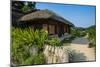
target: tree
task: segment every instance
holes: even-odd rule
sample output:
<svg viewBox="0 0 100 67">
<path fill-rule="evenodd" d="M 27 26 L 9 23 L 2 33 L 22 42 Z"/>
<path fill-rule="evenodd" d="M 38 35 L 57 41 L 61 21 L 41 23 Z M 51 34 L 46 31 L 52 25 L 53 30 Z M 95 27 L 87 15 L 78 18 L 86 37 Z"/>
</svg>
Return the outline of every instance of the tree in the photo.
<svg viewBox="0 0 100 67">
<path fill-rule="evenodd" d="M 96 47 L 96 26 L 94 24 L 92 27 L 91 25 L 88 29 L 87 27 L 88 38 L 90 42 L 90 47 Z"/>
<path fill-rule="evenodd" d="M 36 7 L 36 2 L 28 2 L 28 6 L 33 9 L 37 8 Z"/>
<path fill-rule="evenodd" d="M 17 8 L 15 9 L 19 9 L 23 8 L 23 7 L 25 4 L 25 2 L 21 1 L 12 1 L 12 7 Z"/>
<path fill-rule="evenodd" d="M 34 9 L 36 9 L 36 2 L 32 2 L 22 1 L 12 1 L 12 7 L 14 7 L 16 9 L 25 13 Z"/>
</svg>

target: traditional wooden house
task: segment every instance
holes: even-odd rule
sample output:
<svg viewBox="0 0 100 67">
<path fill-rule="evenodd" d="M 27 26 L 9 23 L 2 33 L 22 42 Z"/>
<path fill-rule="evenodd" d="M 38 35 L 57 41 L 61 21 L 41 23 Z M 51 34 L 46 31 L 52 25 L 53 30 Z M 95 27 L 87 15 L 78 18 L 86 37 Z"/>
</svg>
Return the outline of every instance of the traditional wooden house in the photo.
<svg viewBox="0 0 100 67">
<path fill-rule="evenodd" d="M 66 20 L 60 16 L 53 12 L 49 10 L 40 10 L 33 12 L 25 15 L 21 17 L 20 21 L 19 19 L 20 23 L 21 24 L 25 26 L 31 26 L 34 30 L 39 29 L 43 29 L 47 31 L 49 31 L 47 32 L 51 35 L 53 35 L 58 34 L 56 35 L 61 36 L 65 34 L 63 33 L 69 33 L 70 35 L 70 30 L 71 26 L 73 26 L 72 22 L 71 24 L 68 20 Z"/>
</svg>

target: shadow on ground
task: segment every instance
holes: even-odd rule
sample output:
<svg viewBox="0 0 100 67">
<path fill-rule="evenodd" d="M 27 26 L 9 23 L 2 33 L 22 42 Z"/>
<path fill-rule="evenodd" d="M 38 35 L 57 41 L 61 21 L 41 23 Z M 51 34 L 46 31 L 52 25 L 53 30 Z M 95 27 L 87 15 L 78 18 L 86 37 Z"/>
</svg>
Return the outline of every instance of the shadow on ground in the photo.
<svg viewBox="0 0 100 67">
<path fill-rule="evenodd" d="M 77 52 L 74 50 L 73 50 L 69 52 L 69 61 L 70 63 L 75 62 L 77 62 L 86 61 L 87 58 L 86 57 L 84 54 L 84 53 Z"/>
</svg>

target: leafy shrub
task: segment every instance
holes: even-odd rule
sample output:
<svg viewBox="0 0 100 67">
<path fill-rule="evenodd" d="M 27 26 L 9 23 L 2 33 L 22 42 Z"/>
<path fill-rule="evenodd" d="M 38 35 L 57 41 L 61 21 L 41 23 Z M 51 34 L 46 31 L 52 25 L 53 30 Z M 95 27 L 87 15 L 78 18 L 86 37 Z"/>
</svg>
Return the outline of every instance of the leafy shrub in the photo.
<svg viewBox="0 0 100 67">
<path fill-rule="evenodd" d="M 31 34 L 32 30 L 31 29 L 27 31 L 26 30 L 22 30 L 18 28 L 13 28 L 12 33 L 12 47 L 11 45 L 12 49 L 12 57 L 14 62 L 18 64 L 23 64 L 21 63 L 31 55 L 29 54 L 28 50 L 27 50 L 23 47 L 27 46 L 30 47 L 32 44 L 32 38 L 33 40 L 32 36 L 32 32 Z M 25 35 L 26 35 L 26 36 L 25 37 Z"/>
<path fill-rule="evenodd" d="M 46 63 L 44 54 L 43 53 L 38 53 L 40 54 L 36 54 L 34 57 L 34 64 L 42 64 Z"/>
<path fill-rule="evenodd" d="M 23 5 L 22 11 L 25 13 L 29 11 L 30 11 L 30 7 L 26 5 L 24 7 Z"/>
<path fill-rule="evenodd" d="M 88 38 L 90 42 L 89 46 L 92 47 L 96 47 L 96 30 L 95 26 L 91 26 L 93 27 L 89 27 L 86 32 L 87 32 L 88 36 Z"/>
<path fill-rule="evenodd" d="M 45 44 L 48 43 L 53 46 L 60 46 L 61 44 L 59 39 L 57 38 L 53 38 L 49 39 L 48 37 L 48 33 L 43 30 L 37 30 L 35 31 L 31 28 L 24 28 L 26 29 L 17 28 L 13 27 L 12 30 L 11 34 L 12 33 L 11 37 L 12 35 L 12 44 L 11 48 L 13 49 L 11 49 L 12 61 L 16 64 L 20 65 L 24 65 L 39 64 L 44 64 L 45 62 L 45 58 L 43 54 L 42 55 L 43 49 Z M 29 53 L 30 49 L 32 46 L 36 46 L 38 48 L 38 52 L 35 56 L 31 54 L 30 55 L 30 51 Z"/>
<path fill-rule="evenodd" d="M 32 45 L 36 45 L 38 48 L 40 52 L 41 48 L 42 50 L 43 48 L 45 44 L 44 45 L 46 38 L 47 40 L 47 35 L 49 35 L 45 32 L 43 31 L 45 30 L 37 30 L 34 32 L 35 31 L 31 28 L 27 28 L 23 29 L 19 28 L 12 28 L 12 47 L 11 45 L 12 49 L 11 51 L 13 52 L 11 52 L 12 56 L 12 61 L 13 59 L 14 63 L 19 64 L 23 64 L 24 61 L 30 57 L 31 57 L 29 50 L 31 46 L 32 48 Z M 31 61 L 29 58 L 30 62 L 31 62 Z M 27 50 L 26 48 L 27 46 Z"/>
<path fill-rule="evenodd" d="M 37 46 L 39 50 L 43 49 L 44 46 L 46 41 L 47 41 L 48 37 L 48 33 L 47 33 L 43 30 L 38 31 L 40 30 L 36 30 L 34 33 L 34 44 L 37 45 Z"/>
<path fill-rule="evenodd" d="M 60 46 L 61 44 L 60 40 L 57 38 L 53 38 L 50 40 L 48 40 L 48 43 L 53 46 Z"/>
<path fill-rule="evenodd" d="M 83 28 L 71 28 L 71 32 L 74 36 L 78 37 L 82 37 L 86 35 L 85 29 Z"/>
<path fill-rule="evenodd" d="M 45 58 L 43 53 L 38 53 L 40 54 L 37 54 L 26 59 L 26 60 L 22 63 L 26 65 L 39 64 L 44 64 L 46 62 L 45 59 Z"/>
<path fill-rule="evenodd" d="M 26 65 L 30 65 L 34 64 L 34 57 L 32 56 L 28 58 L 24 61 L 23 62 L 22 64 Z"/>
</svg>

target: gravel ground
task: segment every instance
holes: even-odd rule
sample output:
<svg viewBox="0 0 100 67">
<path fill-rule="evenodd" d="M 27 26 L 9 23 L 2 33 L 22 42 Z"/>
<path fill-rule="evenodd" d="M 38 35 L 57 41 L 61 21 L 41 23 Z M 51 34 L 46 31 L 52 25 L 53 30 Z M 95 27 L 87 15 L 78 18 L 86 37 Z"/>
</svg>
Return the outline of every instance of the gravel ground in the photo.
<svg viewBox="0 0 100 67">
<path fill-rule="evenodd" d="M 64 46 L 65 49 L 70 48 L 71 50 L 74 50 L 76 53 L 81 53 L 77 55 L 81 55 L 75 58 L 76 59 L 76 61 L 95 61 L 95 51 L 94 48 L 90 48 L 88 46 L 89 41 L 86 38 L 76 38 L 72 41 L 72 43 L 70 44 L 70 46 L 66 46 L 66 45 Z M 85 60 L 83 60 L 81 59 L 82 58 L 82 56 L 85 57 Z M 78 60 L 77 59 L 78 58 Z M 84 56 L 83 55 L 84 55 Z M 80 59 L 79 59 L 80 58 Z"/>
</svg>

